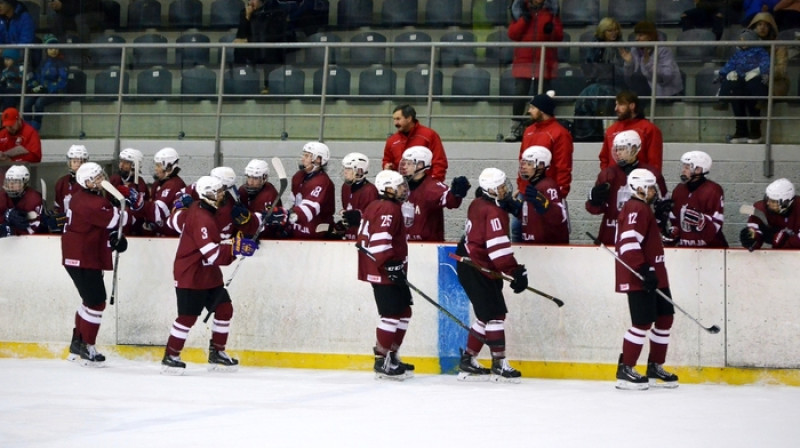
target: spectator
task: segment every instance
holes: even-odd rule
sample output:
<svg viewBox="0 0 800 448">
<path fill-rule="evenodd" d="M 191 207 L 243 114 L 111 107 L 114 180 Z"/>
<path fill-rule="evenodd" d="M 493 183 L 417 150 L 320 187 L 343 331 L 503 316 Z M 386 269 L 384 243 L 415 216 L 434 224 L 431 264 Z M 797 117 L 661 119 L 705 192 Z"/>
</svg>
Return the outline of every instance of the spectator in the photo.
<svg viewBox="0 0 800 448">
<path fill-rule="evenodd" d="M 247 43 L 271 43 L 290 42 L 295 40 L 289 28 L 288 17 L 288 12 L 280 6 L 278 0 L 249 0 L 240 14 L 239 24 L 234 42 Z M 279 48 L 235 48 L 234 53 L 234 63 L 241 64 L 263 65 L 265 74 L 263 95 L 268 93 L 269 86 L 268 82 L 269 74 L 272 70 L 284 64 L 286 50 Z"/>
<path fill-rule="evenodd" d="M 766 189 L 764 199 L 754 203 L 755 213 L 748 218 L 747 225 L 740 233 L 740 241 L 742 246 L 752 250 L 761 248 L 764 243 L 771 244 L 773 249 L 800 249 L 800 207 L 796 206 L 797 201 L 794 185 L 787 178 L 781 178 L 768 185 Z"/>
<path fill-rule="evenodd" d="M 258 219 L 263 220 L 267 210 L 275 211 L 279 207 L 281 207 L 281 200 L 278 196 L 278 192 L 272 183 L 268 182 L 269 176 L 269 166 L 266 161 L 259 159 L 253 159 L 245 166 L 245 184 L 239 187 L 239 196 L 242 202 Z M 285 238 L 289 235 L 282 229 L 276 229 L 269 227 L 264 223 L 260 234 L 255 236 L 254 239 L 265 238 Z"/>
<path fill-rule="evenodd" d="M 671 200 L 661 201 L 663 206 L 656 202 L 656 218 L 661 222 L 669 222 L 665 234 L 664 243 L 690 247 L 727 248 L 728 244 L 722 231 L 724 220 L 724 195 L 721 185 L 706 178 L 712 164 L 712 159 L 707 153 L 700 151 L 690 151 L 683 154 L 680 159 L 682 166 L 680 178 L 681 182 L 673 190 Z"/>
<path fill-rule="evenodd" d="M 586 211 L 594 215 L 603 215 L 597 238 L 602 244 L 613 245 L 617 231 L 617 217 L 622 206 L 631 196 L 631 192 L 627 187 L 627 178 L 634 169 L 643 168 L 655 175 L 661 196 L 666 195 L 667 191 L 666 184 L 660 170 L 653 166 L 640 161 L 638 154 L 643 146 L 642 139 L 636 130 L 626 130 L 615 134 L 611 146 L 614 152 L 615 163 L 602 169 L 589 193 L 585 206 Z"/>
<path fill-rule="evenodd" d="M 335 210 L 335 187 L 327 173 L 327 164 L 330 158 L 330 150 L 326 144 L 319 142 L 308 142 L 303 148 L 298 170 L 291 180 L 292 193 L 295 199 L 294 205 L 287 214 L 293 237 L 303 239 L 321 239 L 327 237 L 330 227 L 334 224 L 333 217 Z"/>
<path fill-rule="evenodd" d="M 654 51 L 655 47 L 650 46 L 632 47 L 630 50 L 622 49 L 620 53 L 624 61 L 624 72 L 626 84 L 640 96 L 648 96 L 654 93 L 657 96 L 672 96 L 682 94 L 684 87 L 679 68 L 670 49 L 665 46 L 659 46 L 657 55 Z M 634 28 L 636 42 L 658 42 L 658 35 L 656 27 L 652 22 L 643 21 L 636 24 Z M 652 84 L 654 71 L 656 75 L 656 85 L 654 90 Z M 656 57 L 658 65 L 655 65 Z"/>
<path fill-rule="evenodd" d="M 774 6 L 773 13 L 778 29 L 782 30 L 800 27 L 800 0 L 781 0 Z"/>
<path fill-rule="evenodd" d="M 751 22 L 755 15 L 762 12 L 771 13 L 780 0 L 744 0 L 743 4 L 742 25 L 746 25 Z"/>
<path fill-rule="evenodd" d="M 46 57 L 27 84 L 28 89 L 31 94 L 25 98 L 24 111 L 29 117 L 30 124 L 38 131 L 40 130 L 45 107 L 62 100 L 59 94 L 63 94 L 66 90 L 67 78 L 67 65 L 58 48 L 46 48 Z M 59 43 L 58 39 L 52 34 L 47 34 L 43 40 L 43 44 L 55 44 Z"/>
<path fill-rule="evenodd" d="M 788 49 L 783 46 L 776 46 L 775 51 L 775 59 L 772 64 L 773 76 L 773 95 L 780 96 L 784 96 L 788 94 L 790 84 L 787 72 L 788 58 Z M 754 30 L 761 40 L 776 40 L 779 30 L 772 15 L 766 11 L 755 15 L 747 28 Z M 759 107 L 763 108 L 763 101 L 759 101 Z M 800 21 L 794 25 L 800 26 Z M 765 47 L 769 54 L 769 47 Z"/>
<path fill-rule="evenodd" d="M 14 107 L 18 106 L 20 101 L 19 97 L 22 91 L 22 79 L 20 71 L 20 55 L 18 50 L 13 48 L 7 48 L 2 53 L 4 64 L 4 68 L 0 76 L 0 95 L 2 95 L 2 100 L 0 104 L 3 110 L 10 107 Z"/>
<path fill-rule="evenodd" d="M 370 203 L 378 198 L 378 192 L 375 186 L 367 178 L 369 163 L 368 157 L 363 154 L 354 152 L 346 155 L 342 160 L 343 170 L 342 175 L 343 183 L 341 187 L 342 219 L 336 222 L 333 233 L 338 237 L 343 237 L 348 240 L 355 240 L 362 213 Z"/>
<path fill-rule="evenodd" d="M 0 44 L 27 44 L 34 43 L 35 35 L 35 23 L 31 15 L 27 10 L 26 6 L 16 0 L 0 0 Z"/>
<path fill-rule="evenodd" d="M 39 163 L 42 157 L 41 142 L 38 131 L 32 126 L 24 122 L 17 109 L 12 107 L 4 110 L 2 116 L 2 129 L 0 129 L 0 161 L 6 161 Z"/>
<path fill-rule="evenodd" d="M 695 7 L 683 12 L 680 17 L 680 23 L 683 31 L 692 29 L 703 28 L 710 28 L 718 40 L 720 40 L 725 27 L 727 24 L 727 17 L 730 12 L 728 8 L 729 0 L 694 0 Z"/>
<path fill-rule="evenodd" d="M 743 43 L 719 71 L 721 81 L 720 96 L 741 96 L 762 97 L 767 96 L 770 66 L 769 55 L 764 47 L 747 45 L 760 39 L 752 29 L 744 29 L 740 34 L 740 39 Z M 735 134 L 727 138 L 728 143 L 749 143 L 754 144 L 763 142 L 761 132 L 760 110 L 758 106 L 758 99 L 731 99 L 730 101 L 736 121 L 736 129 Z"/>
<path fill-rule="evenodd" d="M 622 47 L 592 47 L 586 49 L 582 66 L 583 72 L 588 84 L 599 83 L 608 85 L 616 89 L 624 89 L 624 61 L 621 55 Z M 612 17 L 604 17 L 598 24 L 592 42 L 622 42 L 620 24 Z"/>
<path fill-rule="evenodd" d="M 525 192 L 525 200 L 520 209 L 519 218 L 521 222 L 521 242 L 528 244 L 544 245 L 561 244 L 569 244 L 570 226 L 568 212 L 555 181 L 546 175 L 552 159 L 551 153 L 547 148 L 540 146 L 533 146 L 526 149 L 521 156 L 519 172 L 520 176 L 528 182 Z"/>
<path fill-rule="evenodd" d="M 382 164 L 384 169 L 398 170 L 404 151 L 410 147 L 423 146 L 431 150 L 433 157 L 430 176 L 439 181 L 445 181 L 448 163 L 445 151 L 440 137 L 434 130 L 423 125 L 417 120 L 415 108 L 405 103 L 394 108 L 392 118 L 397 132 L 389 137 L 385 144 Z"/>
<path fill-rule="evenodd" d="M 545 4 L 545 0 L 514 0 L 512 7 L 512 22 L 508 29 L 508 36 L 512 41 L 521 42 L 559 42 L 563 40 L 563 28 L 560 18 L 553 13 Z M 544 61 L 544 74 L 540 76 L 540 67 L 542 58 L 540 46 L 526 46 L 524 47 L 515 47 L 512 68 L 512 74 L 515 79 L 515 96 L 524 97 L 531 97 L 537 92 L 550 90 L 550 80 L 557 76 L 557 48 L 549 48 L 545 50 Z M 513 115 L 510 134 L 504 140 L 508 142 L 517 142 L 522 140 L 522 134 L 525 127 L 523 115 L 525 111 L 525 98 L 514 100 L 512 112 Z"/>
<path fill-rule="evenodd" d="M 105 19 L 102 2 L 101 0 L 50 0 L 46 2 L 48 10 L 47 14 L 50 21 L 51 30 L 59 40 L 64 40 L 66 37 L 66 30 L 74 28 L 77 32 L 80 42 L 85 43 L 91 42 L 91 32 L 100 29 Z"/>
<path fill-rule="evenodd" d="M 3 184 L 3 188 L 0 192 L 0 238 L 15 235 L 30 235 L 36 233 L 39 228 L 43 206 L 41 193 L 29 187 L 30 175 L 29 170 L 23 165 L 14 165 L 7 170 Z"/>
<path fill-rule="evenodd" d="M 613 153 L 613 141 L 617 134 L 627 130 L 635 130 L 641 138 L 642 146 L 638 152 L 638 160 L 643 163 L 652 166 L 661 172 L 663 163 L 663 138 L 660 129 L 644 117 L 643 108 L 640 108 L 638 95 L 631 91 L 622 91 L 616 95 L 615 112 L 617 116 L 617 122 L 610 126 L 606 131 L 601 150 L 599 154 L 600 170 L 617 163 Z"/>
<path fill-rule="evenodd" d="M 432 153 L 428 148 L 421 146 L 414 146 L 406 150 L 403 154 L 399 169 L 400 174 L 404 176 L 407 181 L 410 191 L 407 201 L 414 211 L 412 224 L 406 222 L 408 239 L 410 241 L 444 242 L 444 208 L 452 209 L 460 207 L 464 197 L 467 195 L 470 185 L 466 177 L 462 176 L 454 178 L 449 188 L 443 183 L 426 174 L 431 167 Z"/>
</svg>

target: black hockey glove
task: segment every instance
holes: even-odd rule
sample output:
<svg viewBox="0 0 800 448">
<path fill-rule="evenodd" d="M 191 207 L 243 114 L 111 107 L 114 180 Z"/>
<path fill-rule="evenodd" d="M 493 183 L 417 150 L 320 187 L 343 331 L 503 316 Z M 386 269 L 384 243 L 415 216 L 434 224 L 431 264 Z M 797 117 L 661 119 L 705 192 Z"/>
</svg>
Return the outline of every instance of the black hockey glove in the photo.
<svg viewBox="0 0 800 448">
<path fill-rule="evenodd" d="M 358 210 L 345 210 L 342 214 L 342 224 L 347 228 L 356 227 L 360 225 L 361 219 L 361 212 Z"/>
<path fill-rule="evenodd" d="M 464 198 L 467 194 L 471 186 L 468 180 L 465 176 L 458 176 L 453 179 L 451 184 L 450 191 L 458 198 Z"/>
<path fill-rule="evenodd" d="M 109 234 L 109 241 L 111 249 L 121 253 L 125 252 L 128 246 L 127 240 L 124 235 L 120 235 L 118 231 L 114 231 Z"/>
<path fill-rule="evenodd" d="M 508 195 L 505 199 L 498 201 L 501 208 L 513 216 L 519 217 L 522 209 L 523 202 L 517 199 L 512 195 Z"/>
<path fill-rule="evenodd" d="M 13 231 L 12 231 L 11 227 L 6 224 L 0 224 L 0 238 L 8 237 L 13 235 Z"/>
<path fill-rule="evenodd" d="M 514 292 L 514 293 L 518 294 L 522 292 L 527 288 L 528 284 L 527 270 L 524 265 L 518 265 L 511 273 L 513 278 L 511 282 L 510 281 L 510 286 Z"/>
<path fill-rule="evenodd" d="M 404 270 L 404 264 L 402 260 L 387 260 L 384 265 L 384 270 L 386 271 L 388 279 L 395 284 L 400 285 L 406 285 L 406 276 Z"/>
<path fill-rule="evenodd" d="M 670 199 L 664 199 L 655 201 L 654 206 L 654 213 L 659 224 L 668 222 L 670 213 L 671 213 L 674 203 L 674 201 Z"/>
<path fill-rule="evenodd" d="M 16 229 L 21 230 L 26 230 L 28 227 L 29 221 L 26 215 L 26 213 L 15 208 L 9 208 L 5 213 L 5 219 L 7 224 Z"/>
<path fill-rule="evenodd" d="M 743 247 L 750 249 L 754 247 L 758 241 L 758 237 L 757 233 L 753 229 L 749 227 L 744 227 L 740 232 L 740 241 Z"/>
<path fill-rule="evenodd" d="M 50 233 L 62 233 L 65 224 L 67 219 L 66 214 L 62 213 L 57 213 L 49 211 L 42 215 L 42 220 L 44 224 L 47 228 Z"/>
<path fill-rule="evenodd" d="M 544 214 L 548 209 L 550 205 L 550 201 L 542 192 L 538 191 L 534 185 L 530 184 L 526 187 L 525 193 L 525 197 L 526 201 L 532 203 L 535 209 L 538 214 Z"/>
<path fill-rule="evenodd" d="M 658 279 L 656 274 L 654 270 L 651 270 L 650 266 L 645 264 L 640 268 L 638 272 L 642 276 L 643 280 L 643 289 L 649 293 L 653 292 L 657 289 L 658 285 Z"/>
<path fill-rule="evenodd" d="M 602 184 L 594 186 L 590 191 L 589 195 L 588 200 L 592 205 L 596 206 L 600 206 L 604 204 L 608 199 L 610 194 L 610 183 L 607 182 Z"/>
<path fill-rule="evenodd" d="M 231 210 L 231 218 L 236 225 L 240 226 L 244 225 L 249 222 L 251 218 L 251 214 L 249 210 L 244 206 L 240 204 L 235 204 Z"/>
<path fill-rule="evenodd" d="M 287 212 L 285 208 L 281 207 L 274 207 L 270 216 L 266 217 L 265 225 L 273 227 L 282 227 L 286 226 L 287 222 Z"/>
</svg>

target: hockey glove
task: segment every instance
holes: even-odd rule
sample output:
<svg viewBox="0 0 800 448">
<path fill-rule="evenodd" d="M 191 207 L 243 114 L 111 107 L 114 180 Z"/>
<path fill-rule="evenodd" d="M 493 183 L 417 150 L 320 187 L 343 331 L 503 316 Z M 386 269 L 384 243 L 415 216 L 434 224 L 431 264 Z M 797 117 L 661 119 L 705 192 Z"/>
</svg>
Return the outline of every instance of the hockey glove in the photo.
<svg viewBox="0 0 800 448">
<path fill-rule="evenodd" d="M 65 213 L 46 212 L 42 217 L 42 221 L 47 228 L 50 233 L 62 233 L 67 219 Z"/>
<path fill-rule="evenodd" d="M 397 285 L 406 285 L 406 276 L 404 270 L 404 264 L 402 260 L 388 260 L 384 265 L 384 270 L 386 271 L 388 279 L 392 282 Z"/>
<path fill-rule="evenodd" d="M 512 195 L 507 195 L 506 198 L 499 201 L 499 206 L 505 211 L 512 215 L 512 216 L 519 217 L 522 209 L 523 202 Z"/>
<path fill-rule="evenodd" d="M 676 227 L 668 227 L 662 235 L 662 243 L 666 246 L 673 246 L 679 242 L 679 229 Z"/>
<path fill-rule="evenodd" d="M 240 204 L 235 204 L 231 210 L 231 218 L 236 225 L 240 226 L 244 225 L 249 222 L 251 218 L 251 214 L 249 210 L 244 206 Z"/>
<path fill-rule="evenodd" d="M 29 221 L 25 213 L 15 208 L 9 208 L 5 213 L 5 219 L 7 224 L 16 229 L 21 230 L 26 230 L 28 227 Z"/>
<path fill-rule="evenodd" d="M 534 185 L 530 184 L 526 187 L 525 193 L 525 197 L 526 201 L 532 203 L 535 209 L 538 214 L 544 214 L 548 209 L 550 205 L 550 201 L 542 192 L 538 191 Z"/>
<path fill-rule="evenodd" d="M 184 209 L 189 207 L 192 203 L 194 201 L 190 194 L 183 193 L 179 195 L 177 200 L 173 204 L 173 209 Z"/>
<path fill-rule="evenodd" d="M 467 194 L 471 186 L 467 178 L 463 176 L 458 176 L 453 179 L 450 188 L 450 190 L 456 198 L 464 198 Z"/>
<path fill-rule="evenodd" d="M 8 237 L 13 235 L 13 231 L 9 225 L 5 224 L 0 224 L 0 238 Z"/>
<path fill-rule="evenodd" d="M 121 235 L 118 231 L 114 231 L 109 234 L 109 241 L 111 249 L 121 253 L 125 252 L 128 246 L 127 240 L 124 235 Z"/>
<path fill-rule="evenodd" d="M 604 204 L 608 199 L 610 194 L 610 183 L 607 182 L 602 184 L 594 186 L 590 191 L 588 199 L 591 204 L 595 206 L 600 206 Z"/>
<path fill-rule="evenodd" d="M 287 222 L 287 214 L 286 210 L 282 207 L 273 207 L 271 215 L 265 217 L 266 220 L 265 225 L 273 227 L 282 227 L 286 226 Z"/>
<path fill-rule="evenodd" d="M 777 232 L 776 232 L 772 239 L 772 248 L 781 248 L 786 245 L 786 244 L 791 237 L 794 236 L 794 232 L 787 228 L 785 228 Z"/>
<path fill-rule="evenodd" d="M 740 241 L 743 247 L 750 249 L 754 248 L 757 244 L 759 239 L 759 235 L 755 231 L 755 230 L 749 227 L 744 227 L 740 232 Z"/>
<path fill-rule="evenodd" d="M 683 227 L 688 230 L 701 231 L 704 229 L 705 223 L 705 215 L 702 213 L 693 209 L 687 208 L 684 213 L 683 220 Z"/>
<path fill-rule="evenodd" d="M 524 265 L 518 265 L 512 272 L 511 274 L 513 278 L 511 282 L 510 281 L 510 286 L 514 292 L 514 293 L 518 294 L 524 291 L 528 286 L 528 282 L 527 271 Z"/>
<path fill-rule="evenodd" d="M 361 212 L 358 210 L 345 210 L 342 214 L 343 219 L 342 220 L 343 225 L 347 227 L 347 228 L 359 226 L 361 221 Z"/>
<path fill-rule="evenodd" d="M 253 255 L 257 249 L 258 245 L 257 241 L 251 239 L 245 238 L 240 231 L 232 240 L 232 252 L 234 256 L 241 256 L 248 257 Z"/>
<path fill-rule="evenodd" d="M 128 192 L 125 196 L 127 205 L 129 209 L 135 212 L 141 210 L 144 204 L 144 196 L 139 193 L 135 188 L 127 188 Z"/>
<path fill-rule="evenodd" d="M 654 205 L 654 213 L 659 224 L 663 228 L 662 223 L 667 223 L 674 204 L 674 201 L 670 199 L 664 199 L 662 200 L 657 200 Z"/>
<path fill-rule="evenodd" d="M 657 289 L 658 285 L 658 279 L 656 274 L 654 270 L 652 270 L 650 266 L 645 264 L 638 271 L 642 278 L 643 285 L 643 289 L 649 293 L 653 292 Z"/>
</svg>

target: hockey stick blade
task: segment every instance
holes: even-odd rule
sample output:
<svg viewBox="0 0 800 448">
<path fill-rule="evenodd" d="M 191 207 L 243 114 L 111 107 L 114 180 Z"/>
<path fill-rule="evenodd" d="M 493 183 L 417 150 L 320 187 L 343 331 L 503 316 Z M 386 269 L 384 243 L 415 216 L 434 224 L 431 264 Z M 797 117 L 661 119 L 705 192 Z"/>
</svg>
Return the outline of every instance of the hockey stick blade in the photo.
<svg viewBox="0 0 800 448">
<path fill-rule="evenodd" d="M 677 304 L 668 296 L 660 290 L 656 289 L 656 293 L 687 317 L 710 334 L 717 334 L 721 331 L 719 326 L 715 325 L 708 327 L 706 327 L 700 322 Z M 609 252 L 615 259 L 618 262 L 640 280 L 644 280 L 643 276 L 626 263 L 613 251 L 588 232 L 585 234 L 597 245 Z"/>
<path fill-rule="evenodd" d="M 120 218 L 118 230 L 119 237 L 122 237 L 123 217 L 126 202 L 124 197 L 120 191 L 109 182 L 104 179 L 101 183 L 103 189 L 117 199 L 120 204 Z M 109 301 L 109 305 L 113 305 L 115 302 L 115 298 L 117 294 L 118 280 L 119 251 L 115 251 L 113 272 L 112 289 Z"/>
<path fill-rule="evenodd" d="M 497 278 L 501 278 L 506 281 L 511 282 L 513 278 L 503 274 L 503 273 L 484 268 L 478 265 L 468 257 L 463 257 L 451 252 L 447 255 L 457 261 L 465 264 L 478 270 L 493 276 Z M 555 303 L 559 307 L 561 307 L 565 304 L 562 300 L 532 287 L 529 286 L 525 289 L 534 293 Z"/>
</svg>

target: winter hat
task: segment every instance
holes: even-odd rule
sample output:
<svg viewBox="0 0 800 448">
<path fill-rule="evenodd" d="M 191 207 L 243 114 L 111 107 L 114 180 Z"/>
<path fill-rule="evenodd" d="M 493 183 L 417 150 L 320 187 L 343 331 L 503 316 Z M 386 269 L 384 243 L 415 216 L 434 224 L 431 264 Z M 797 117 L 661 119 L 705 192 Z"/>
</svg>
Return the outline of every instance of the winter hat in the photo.
<svg viewBox="0 0 800 448">
<path fill-rule="evenodd" d="M 751 29 L 746 28 L 741 31 L 739 36 L 739 40 L 744 41 L 759 41 L 760 39 L 756 32 Z"/>
<path fill-rule="evenodd" d="M 8 48 L 2 51 L 3 58 L 8 58 L 13 60 L 16 62 L 20 60 L 20 54 L 18 50 L 12 48 Z"/>
<path fill-rule="evenodd" d="M 552 97 L 556 94 L 551 90 L 544 94 L 539 94 L 533 97 L 533 98 L 529 103 L 547 115 L 552 116 L 554 115 L 555 107 L 556 107 L 555 102 Z"/>
<path fill-rule="evenodd" d="M 43 38 L 43 44 L 50 44 L 59 43 L 59 41 L 57 37 L 53 34 L 46 34 Z"/>
</svg>

